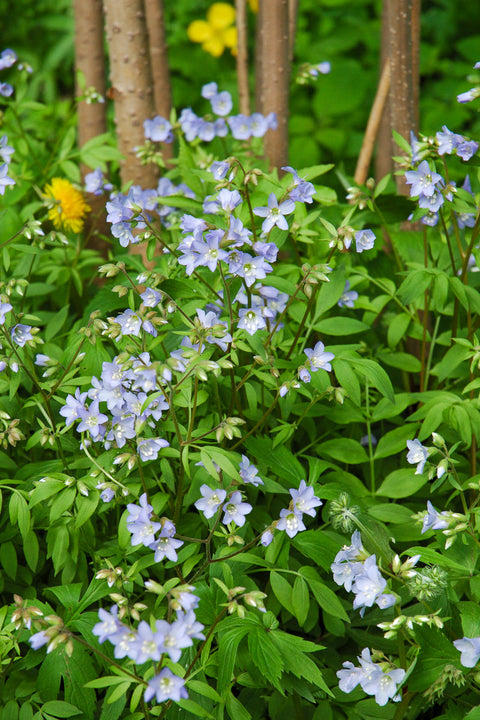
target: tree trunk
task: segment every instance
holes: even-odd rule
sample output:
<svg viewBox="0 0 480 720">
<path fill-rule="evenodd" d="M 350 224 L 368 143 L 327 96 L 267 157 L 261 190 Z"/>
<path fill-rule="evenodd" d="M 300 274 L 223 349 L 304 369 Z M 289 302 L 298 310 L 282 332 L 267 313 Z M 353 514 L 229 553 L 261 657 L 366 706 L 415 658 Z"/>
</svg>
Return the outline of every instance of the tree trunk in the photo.
<svg viewBox="0 0 480 720">
<path fill-rule="evenodd" d="M 274 111 L 277 115 L 278 125 L 277 130 L 268 130 L 265 136 L 265 153 L 272 167 L 280 167 L 288 164 L 288 110 L 290 73 L 289 56 L 289 15 L 288 0 L 260 0 L 261 13 L 259 19 L 261 23 L 259 32 L 260 38 L 261 60 L 261 104 L 264 115 Z"/>
<path fill-rule="evenodd" d="M 154 116 L 153 87 L 150 65 L 148 38 L 146 27 L 143 0 L 104 0 L 107 39 L 109 47 L 110 65 L 110 74 L 115 111 L 115 120 L 119 148 L 124 157 L 120 168 L 122 183 L 132 182 L 146 188 L 156 187 L 158 177 L 157 168 L 153 165 L 142 166 L 135 153 L 135 147 L 144 143 L 143 121 Z"/>
<path fill-rule="evenodd" d="M 410 132 L 418 133 L 418 67 L 419 41 L 415 34 L 419 32 L 418 12 L 420 4 L 419 0 L 395 0 L 395 10 L 391 14 L 389 25 L 389 58 L 391 73 L 390 100 L 390 118 L 391 128 L 410 141 Z M 403 175 L 396 176 L 397 189 L 401 194 L 409 195 L 409 188 L 406 184 Z"/>
<path fill-rule="evenodd" d="M 150 61 L 153 83 L 153 92 L 155 113 L 169 120 L 172 107 L 171 86 L 168 60 L 163 0 L 144 0 L 149 43 Z M 173 145 L 169 143 L 161 143 L 163 157 L 167 160 L 173 158 Z"/>
<path fill-rule="evenodd" d="M 237 35 L 237 54 L 236 59 L 237 81 L 238 88 L 240 113 L 246 115 L 250 115 L 250 99 L 249 90 L 248 61 L 247 40 L 248 36 L 246 0 L 235 0 Z"/>
<path fill-rule="evenodd" d="M 86 88 L 93 87 L 104 98 L 106 89 L 103 38 L 103 16 L 101 0 L 74 0 L 73 4 L 75 24 L 75 59 L 76 81 L 76 94 L 79 98 L 85 92 L 79 81 L 79 73 L 83 76 Z M 88 103 L 83 100 L 78 103 L 78 140 L 80 148 L 89 140 L 105 132 L 107 128 L 105 103 Z M 81 165 L 82 178 L 93 169 Z"/>
<path fill-rule="evenodd" d="M 393 170 L 393 145 L 390 121 L 390 88 L 384 105 L 377 137 L 377 151 L 375 165 L 375 174 L 377 182 L 383 177 Z M 384 71 L 385 66 L 389 64 L 389 25 L 392 0 L 383 0 L 383 4 L 381 24 L 381 47 L 379 77 L 381 77 Z"/>
<path fill-rule="evenodd" d="M 75 42 L 76 97 L 81 97 L 87 88 L 93 87 L 104 99 L 106 90 L 106 75 L 103 40 L 103 13 L 101 0 L 74 0 Z M 82 99 L 78 104 L 78 143 L 80 148 L 91 139 L 106 132 L 107 128 L 105 103 L 95 102 L 91 104 Z M 106 221 L 104 197 L 92 195 L 87 199 L 92 211 L 87 218 L 85 230 L 88 246 L 93 247 L 106 257 L 109 246 L 101 236 L 108 234 L 109 230 Z M 82 179 L 93 169 L 81 164 L 80 168 Z M 82 82 L 78 82 L 81 75 Z"/>
</svg>

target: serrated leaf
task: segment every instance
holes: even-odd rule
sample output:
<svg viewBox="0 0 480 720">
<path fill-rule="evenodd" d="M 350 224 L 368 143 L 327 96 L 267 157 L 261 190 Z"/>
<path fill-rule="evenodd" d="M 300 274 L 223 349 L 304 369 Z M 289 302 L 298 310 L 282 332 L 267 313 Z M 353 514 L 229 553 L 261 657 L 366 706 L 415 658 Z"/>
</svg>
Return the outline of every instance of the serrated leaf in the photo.
<svg viewBox="0 0 480 720">
<path fill-rule="evenodd" d="M 248 645 L 250 657 L 254 664 L 265 678 L 266 678 L 280 691 L 279 681 L 284 667 L 281 655 L 277 648 L 270 638 L 266 629 L 262 627 L 248 633 Z"/>
</svg>

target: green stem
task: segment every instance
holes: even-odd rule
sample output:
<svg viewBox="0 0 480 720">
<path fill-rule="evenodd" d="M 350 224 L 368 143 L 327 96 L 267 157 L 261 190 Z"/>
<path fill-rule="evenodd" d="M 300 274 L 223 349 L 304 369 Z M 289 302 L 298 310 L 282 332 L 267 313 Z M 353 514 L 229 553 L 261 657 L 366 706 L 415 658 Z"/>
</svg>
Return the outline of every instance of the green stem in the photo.
<svg viewBox="0 0 480 720">
<path fill-rule="evenodd" d="M 369 385 L 367 377 L 365 383 L 365 395 L 366 399 L 365 406 L 365 415 L 367 430 L 369 453 L 370 479 L 371 494 L 374 495 L 376 491 L 376 480 L 375 473 L 374 456 L 372 443 L 371 420 L 369 402 Z"/>
<path fill-rule="evenodd" d="M 289 360 L 294 350 L 300 336 L 304 328 L 307 319 L 310 313 L 314 303 L 316 296 L 318 285 L 316 285 L 313 290 L 308 302 L 303 316 L 293 341 L 286 356 L 286 360 Z"/>
</svg>

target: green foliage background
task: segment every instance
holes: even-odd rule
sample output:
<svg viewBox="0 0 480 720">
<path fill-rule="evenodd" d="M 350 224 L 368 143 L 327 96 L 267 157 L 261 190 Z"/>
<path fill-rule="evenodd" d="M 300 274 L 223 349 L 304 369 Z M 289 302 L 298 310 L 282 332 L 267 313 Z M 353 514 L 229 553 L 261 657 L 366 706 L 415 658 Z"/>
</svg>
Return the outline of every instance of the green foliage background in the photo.
<svg viewBox="0 0 480 720">
<path fill-rule="evenodd" d="M 377 85 L 382 3 L 377 0 L 300 0 L 294 63 L 330 61 L 332 65 L 331 75 L 321 77 L 312 87 L 293 85 L 291 99 L 290 136 L 290 161 L 295 166 L 331 161 L 343 162 L 348 173 L 352 173 Z M 454 103 L 455 94 L 470 87 L 465 79 L 478 57 L 480 42 L 480 9 L 470 0 L 427 0 L 422 3 L 421 86 L 420 112 L 422 132 L 434 133 L 448 120 L 455 131 L 475 135 L 480 129 L 480 121 L 474 108 Z M 35 98 L 50 103 L 74 93 L 73 52 L 74 25 L 71 0 L 16 0 L 14 22 L 12 22 L 12 3 L 8 0 L 0 0 L 0 25 L 3 29 L 3 44 L 11 47 L 35 69 L 30 91 Z M 174 106 L 200 108 L 197 90 L 204 83 L 215 80 L 235 97 L 235 59 L 227 52 L 220 58 L 214 58 L 188 40 L 186 32 L 189 22 L 203 17 L 211 4 L 208 0 L 165 2 Z M 249 11 L 251 34 L 251 58 L 253 58 L 255 16 Z"/>
</svg>

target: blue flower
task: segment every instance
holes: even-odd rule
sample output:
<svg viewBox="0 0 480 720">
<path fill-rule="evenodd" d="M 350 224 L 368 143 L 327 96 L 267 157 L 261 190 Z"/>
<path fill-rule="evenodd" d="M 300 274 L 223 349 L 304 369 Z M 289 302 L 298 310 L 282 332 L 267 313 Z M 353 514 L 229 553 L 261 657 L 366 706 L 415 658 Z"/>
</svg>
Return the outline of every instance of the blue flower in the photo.
<svg viewBox="0 0 480 720">
<path fill-rule="evenodd" d="M 355 233 L 356 252 L 360 253 L 373 248 L 376 237 L 372 230 L 367 229 L 365 230 L 361 230 Z"/>
<path fill-rule="evenodd" d="M 422 474 L 426 461 L 428 457 L 428 449 L 423 446 L 418 439 L 412 440 L 407 440 L 407 446 L 409 451 L 407 455 L 407 461 L 411 464 L 417 464 L 415 474 Z"/>
<path fill-rule="evenodd" d="M 480 657 L 480 637 L 469 638 L 465 637 L 461 639 L 453 642 L 455 648 L 461 652 L 460 662 L 464 667 L 473 668 L 477 663 Z"/>
<path fill-rule="evenodd" d="M 277 199 L 274 193 L 271 193 L 268 200 L 268 207 L 256 207 L 253 211 L 255 215 L 266 218 L 265 219 L 262 224 L 262 232 L 267 233 L 275 226 L 276 226 L 283 230 L 288 230 L 288 224 L 284 216 L 292 213 L 295 209 L 294 202 L 290 199 L 288 199 L 279 204 Z"/>
</svg>

